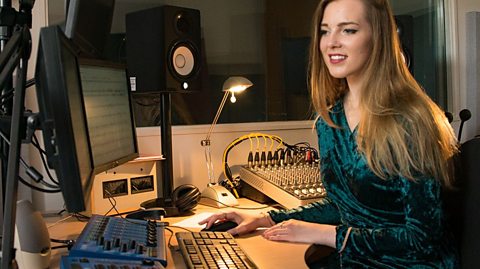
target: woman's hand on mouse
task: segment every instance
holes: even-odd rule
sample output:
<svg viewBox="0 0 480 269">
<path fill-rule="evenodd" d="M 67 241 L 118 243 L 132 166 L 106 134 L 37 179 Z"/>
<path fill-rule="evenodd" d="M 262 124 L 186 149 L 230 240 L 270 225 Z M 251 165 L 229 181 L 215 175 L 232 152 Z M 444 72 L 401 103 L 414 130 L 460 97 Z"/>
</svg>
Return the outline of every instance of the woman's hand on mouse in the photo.
<svg viewBox="0 0 480 269">
<path fill-rule="evenodd" d="M 227 221 L 225 220 L 233 221 L 238 224 L 238 226 L 227 231 L 228 233 L 236 235 L 240 235 L 248 233 L 253 231 L 260 227 L 272 227 L 273 223 L 268 214 L 255 214 L 233 211 L 215 214 L 199 222 L 200 225 L 205 224 L 207 229 L 211 227 L 215 222 L 220 221 Z"/>
</svg>

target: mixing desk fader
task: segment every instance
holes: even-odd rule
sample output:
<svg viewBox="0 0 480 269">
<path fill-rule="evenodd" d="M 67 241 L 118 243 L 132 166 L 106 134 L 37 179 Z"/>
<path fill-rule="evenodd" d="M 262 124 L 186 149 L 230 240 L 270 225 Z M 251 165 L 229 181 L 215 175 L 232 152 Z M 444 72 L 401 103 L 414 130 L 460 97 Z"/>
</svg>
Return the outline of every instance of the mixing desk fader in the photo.
<svg viewBox="0 0 480 269">
<path fill-rule="evenodd" d="M 148 261 L 160 262 L 164 266 L 166 266 L 166 250 L 164 228 L 166 224 L 162 222 L 149 221 L 97 215 L 93 215 L 69 252 L 69 256 L 74 257 L 84 257 L 110 259 Z"/>
</svg>

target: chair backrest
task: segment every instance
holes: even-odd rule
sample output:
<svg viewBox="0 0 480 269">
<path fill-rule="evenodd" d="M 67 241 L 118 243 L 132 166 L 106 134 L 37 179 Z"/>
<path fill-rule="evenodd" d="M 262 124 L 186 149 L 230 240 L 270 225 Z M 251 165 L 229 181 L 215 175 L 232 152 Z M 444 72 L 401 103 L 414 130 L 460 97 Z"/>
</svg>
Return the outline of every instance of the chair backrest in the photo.
<svg viewBox="0 0 480 269">
<path fill-rule="evenodd" d="M 447 192 L 445 198 L 445 208 L 449 225 L 457 240 L 460 254 L 461 268 L 480 268 L 480 137 L 476 137 L 462 144 L 460 148 L 460 153 L 456 162 L 456 181 L 455 185 L 456 189 Z"/>
</svg>

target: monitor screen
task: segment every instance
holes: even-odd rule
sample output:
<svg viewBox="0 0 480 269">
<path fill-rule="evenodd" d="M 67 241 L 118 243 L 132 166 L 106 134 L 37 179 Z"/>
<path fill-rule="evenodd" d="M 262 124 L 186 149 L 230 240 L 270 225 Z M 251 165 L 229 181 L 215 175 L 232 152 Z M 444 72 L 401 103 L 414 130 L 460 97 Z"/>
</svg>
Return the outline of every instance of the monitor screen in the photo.
<svg viewBox="0 0 480 269">
<path fill-rule="evenodd" d="M 65 202 L 66 207 L 69 212 L 77 212 L 84 211 L 87 195 L 92 184 L 93 174 L 93 165 L 80 78 L 77 59 L 71 43 L 64 35 L 60 28 L 56 26 L 41 28 L 35 75 L 37 98 L 39 106 L 39 113 L 45 149 L 49 166 L 55 170 Z"/>
<path fill-rule="evenodd" d="M 93 159 L 94 169 L 96 173 L 110 169 L 117 166 L 138 156 L 135 129 L 130 99 L 130 94 L 126 71 L 124 66 L 102 61 L 85 59 L 80 59 L 80 74 L 87 119 L 89 135 Z"/>
<path fill-rule="evenodd" d="M 79 60 L 76 55 L 71 42 L 64 34 L 58 26 L 41 28 L 35 78 L 36 78 L 38 104 L 45 149 L 49 166 L 55 170 L 65 202 L 66 208 L 69 212 L 80 212 L 85 210 L 89 199 L 94 175 L 138 157 L 137 143 L 125 68 L 121 66 L 90 60 Z"/>
<path fill-rule="evenodd" d="M 67 10 L 65 26 L 65 33 L 68 38 L 72 39 L 78 48 L 78 53 L 84 57 L 97 58 L 101 57 L 110 32 L 112 23 L 115 0 L 69 0 L 67 3 L 68 7 L 65 9 Z"/>
</svg>

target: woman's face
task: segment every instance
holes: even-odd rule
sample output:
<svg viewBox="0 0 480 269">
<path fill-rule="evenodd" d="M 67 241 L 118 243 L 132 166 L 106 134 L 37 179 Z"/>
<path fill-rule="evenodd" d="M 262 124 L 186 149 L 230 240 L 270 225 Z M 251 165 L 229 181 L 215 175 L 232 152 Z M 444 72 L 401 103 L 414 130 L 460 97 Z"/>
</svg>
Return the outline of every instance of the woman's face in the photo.
<svg viewBox="0 0 480 269">
<path fill-rule="evenodd" d="M 366 14 L 364 4 L 358 0 L 337 0 L 328 4 L 325 9 L 323 19 L 321 23 L 320 49 L 325 62 L 331 75 L 336 78 L 346 78 L 349 83 L 354 80 L 361 80 L 363 72 L 365 69 L 367 61 L 371 54 L 372 48 L 372 28 L 366 18 Z"/>
</svg>

